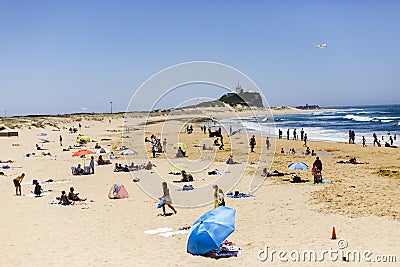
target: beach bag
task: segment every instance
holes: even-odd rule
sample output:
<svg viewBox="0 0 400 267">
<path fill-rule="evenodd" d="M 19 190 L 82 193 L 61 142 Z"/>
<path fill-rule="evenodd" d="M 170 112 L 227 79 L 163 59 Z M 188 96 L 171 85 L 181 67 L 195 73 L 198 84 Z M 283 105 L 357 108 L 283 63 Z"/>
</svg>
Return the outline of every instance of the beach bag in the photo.
<svg viewBox="0 0 400 267">
<path fill-rule="evenodd" d="M 165 203 L 164 198 L 161 198 L 157 206 L 157 208 L 161 208 Z"/>
</svg>

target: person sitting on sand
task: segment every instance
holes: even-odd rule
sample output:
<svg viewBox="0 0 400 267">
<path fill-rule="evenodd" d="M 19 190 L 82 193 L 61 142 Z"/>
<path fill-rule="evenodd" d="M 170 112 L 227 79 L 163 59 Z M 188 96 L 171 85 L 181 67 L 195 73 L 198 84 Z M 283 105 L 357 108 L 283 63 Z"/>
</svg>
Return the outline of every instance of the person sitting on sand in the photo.
<svg viewBox="0 0 400 267">
<path fill-rule="evenodd" d="M 172 198 L 171 198 L 167 184 L 167 182 L 163 182 L 162 184 L 163 192 L 163 196 L 159 198 L 162 202 L 161 206 L 163 210 L 163 216 L 166 216 L 165 207 L 165 205 L 168 205 L 169 208 L 172 209 L 175 214 L 177 213 L 176 209 L 172 206 Z"/>
<path fill-rule="evenodd" d="M 41 150 L 41 148 L 37 143 L 36 146 L 36 150 Z"/>
<path fill-rule="evenodd" d="M 311 156 L 316 156 L 316 154 L 314 150 L 311 151 Z"/>
<path fill-rule="evenodd" d="M 146 170 L 151 170 L 154 165 L 154 167 L 156 166 L 149 161 L 148 163 L 143 165 L 143 168 Z"/>
<path fill-rule="evenodd" d="M 16 195 L 19 196 L 17 195 L 21 196 L 21 183 L 25 176 L 25 173 L 22 173 L 21 175 L 14 179 L 13 180 L 14 185 L 16 189 Z"/>
<path fill-rule="evenodd" d="M 214 192 L 214 208 L 216 208 L 220 206 L 225 206 L 224 194 L 222 190 L 222 189 L 219 188 L 217 184 L 213 184 Z"/>
<path fill-rule="evenodd" d="M 88 198 L 82 199 L 78 197 L 79 193 L 74 193 L 74 187 L 70 187 L 70 191 L 68 195 L 68 199 L 72 201 L 84 201 Z"/>
<path fill-rule="evenodd" d="M 194 180 L 192 175 L 185 172 L 187 171 L 183 170 L 181 172 L 182 177 L 181 181 L 186 182 L 190 182 Z"/>
<path fill-rule="evenodd" d="M 117 155 L 116 157 L 112 151 L 109 155 L 109 159 L 115 159 L 119 158 Z"/>
<path fill-rule="evenodd" d="M 110 160 L 104 160 L 102 156 L 103 155 L 99 155 L 99 157 L 97 161 L 98 165 L 104 165 L 111 164 Z"/>
<path fill-rule="evenodd" d="M 177 152 L 176 157 L 186 157 L 186 152 L 183 151 L 181 147 L 178 147 L 178 151 Z"/>
<path fill-rule="evenodd" d="M 311 153 L 310 149 L 311 148 L 307 147 L 305 153 L 305 155 L 310 155 Z"/>
<path fill-rule="evenodd" d="M 121 169 L 121 164 L 115 163 L 114 173 L 115 172 L 119 172 L 123 169 Z"/>
<path fill-rule="evenodd" d="M 95 149 L 100 149 L 102 147 L 97 143 L 96 142 Z"/>
<path fill-rule="evenodd" d="M 35 185 L 34 190 L 35 197 L 40 197 L 43 190 L 38 181 L 35 181 Z"/>
<path fill-rule="evenodd" d="M 284 154 L 285 154 L 284 150 L 285 149 L 281 148 L 281 152 L 279 153 Z"/>
<path fill-rule="evenodd" d="M 75 175 L 81 175 L 85 172 L 84 171 L 81 167 L 81 164 L 78 164 L 78 165 L 75 171 Z"/>
<path fill-rule="evenodd" d="M 220 146 L 219 141 L 219 140 L 217 137 L 214 141 L 214 146 Z"/>
<path fill-rule="evenodd" d="M 227 160 L 226 163 L 229 164 L 238 164 L 238 162 L 235 162 L 233 159 L 233 155 L 231 154 Z"/>
<path fill-rule="evenodd" d="M 74 204 L 74 202 L 70 201 L 67 196 L 65 191 L 64 190 L 60 193 L 62 193 L 61 197 L 59 198 L 60 200 L 58 204 L 63 205 L 67 205 Z"/>
</svg>

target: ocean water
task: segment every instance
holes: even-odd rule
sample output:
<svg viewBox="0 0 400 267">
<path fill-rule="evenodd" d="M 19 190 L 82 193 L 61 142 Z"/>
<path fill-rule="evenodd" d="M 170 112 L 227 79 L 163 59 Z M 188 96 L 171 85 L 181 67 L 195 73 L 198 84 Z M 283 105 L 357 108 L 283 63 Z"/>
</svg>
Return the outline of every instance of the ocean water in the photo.
<svg viewBox="0 0 400 267">
<path fill-rule="evenodd" d="M 280 115 L 271 118 L 269 123 L 263 122 L 266 116 L 256 117 L 251 117 L 243 119 L 231 119 L 226 122 L 231 124 L 234 129 L 242 127 L 251 133 L 255 133 L 277 137 L 279 128 L 283 131 L 283 137 L 286 138 L 287 129 L 290 129 L 290 138 L 293 138 L 293 130 L 295 128 L 300 139 L 300 131 L 302 127 L 310 140 L 341 142 L 348 142 L 348 131 L 352 129 L 355 133 L 355 142 L 360 144 L 363 136 L 365 136 L 368 145 L 373 143 L 373 133 L 377 134 L 380 140 L 389 141 L 389 132 L 393 139 L 395 133 L 397 138 L 393 145 L 399 145 L 400 123 L 400 105 L 383 105 L 381 106 L 367 106 L 345 107 L 327 107 L 328 111 L 316 111 L 311 113 Z"/>
</svg>

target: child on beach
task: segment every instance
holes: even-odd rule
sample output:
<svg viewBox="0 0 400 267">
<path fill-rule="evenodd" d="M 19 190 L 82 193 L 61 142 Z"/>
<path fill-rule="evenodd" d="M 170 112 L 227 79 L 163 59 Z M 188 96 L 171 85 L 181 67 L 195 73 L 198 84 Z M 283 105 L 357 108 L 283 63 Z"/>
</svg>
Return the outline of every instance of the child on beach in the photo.
<svg viewBox="0 0 400 267">
<path fill-rule="evenodd" d="M 58 204 L 63 205 L 67 205 L 74 204 L 74 202 L 70 201 L 67 196 L 65 191 L 64 190 L 61 192 L 62 194 L 60 198 L 60 200 Z"/>
</svg>

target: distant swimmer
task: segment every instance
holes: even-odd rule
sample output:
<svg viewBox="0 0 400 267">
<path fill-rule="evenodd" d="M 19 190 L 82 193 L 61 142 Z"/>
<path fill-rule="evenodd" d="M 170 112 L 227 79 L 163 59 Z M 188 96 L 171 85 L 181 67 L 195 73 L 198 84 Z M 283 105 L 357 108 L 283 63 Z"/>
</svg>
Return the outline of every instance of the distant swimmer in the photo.
<svg viewBox="0 0 400 267">
<path fill-rule="evenodd" d="M 327 48 L 327 44 L 319 44 L 315 47 L 318 48 Z"/>
</svg>

